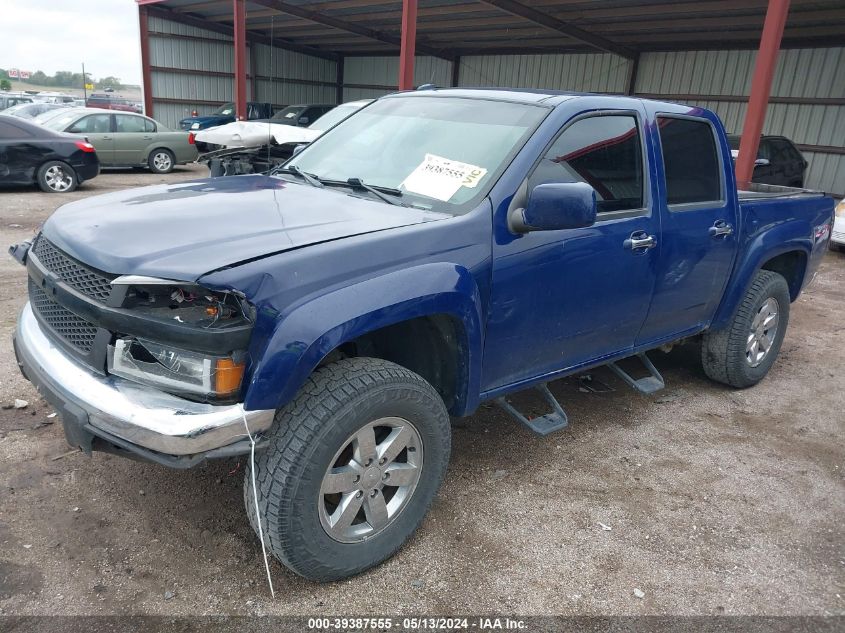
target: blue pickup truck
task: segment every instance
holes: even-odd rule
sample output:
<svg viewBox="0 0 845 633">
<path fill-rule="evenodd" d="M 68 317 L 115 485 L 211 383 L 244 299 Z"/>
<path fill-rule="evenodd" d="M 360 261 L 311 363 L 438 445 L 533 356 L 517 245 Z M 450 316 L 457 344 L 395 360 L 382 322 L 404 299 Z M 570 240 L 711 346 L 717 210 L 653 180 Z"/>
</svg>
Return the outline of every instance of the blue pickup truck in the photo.
<svg viewBox="0 0 845 633">
<path fill-rule="evenodd" d="M 271 552 L 293 571 L 317 582 L 349 577 L 392 556 L 417 528 L 437 493 L 449 461 L 451 417 L 468 416 L 484 401 L 496 401 L 520 422 L 543 435 L 567 426 L 566 412 L 545 385 L 556 378 L 606 364 L 637 391 L 650 394 L 663 386 L 663 378 L 645 353 L 683 341 L 699 345 L 704 372 L 714 380 L 740 389 L 758 383 L 774 364 L 788 325 L 789 309 L 826 253 L 834 202 L 822 194 L 799 190 L 737 191 L 728 143 L 720 119 L 705 109 L 625 97 L 508 90 L 427 89 L 382 97 L 333 128 L 272 173 L 218 178 L 123 191 L 73 202 L 57 210 L 33 241 L 10 249 L 28 270 L 29 301 L 20 314 L 14 343 L 21 370 L 61 413 L 68 442 L 88 452 L 99 449 L 184 469 L 212 458 L 251 455 L 244 488 L 248 518 Z M 550 413 L 530 419 L 507 400 L 508 393 L 535 387 L 547 399 Z"/>
</svg>

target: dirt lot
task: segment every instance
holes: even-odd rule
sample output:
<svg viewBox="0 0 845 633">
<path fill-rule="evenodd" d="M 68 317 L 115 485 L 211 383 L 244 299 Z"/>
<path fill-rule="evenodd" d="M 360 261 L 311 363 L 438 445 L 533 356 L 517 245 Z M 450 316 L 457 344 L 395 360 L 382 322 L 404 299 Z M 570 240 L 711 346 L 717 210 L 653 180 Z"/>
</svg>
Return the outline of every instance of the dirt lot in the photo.
<svg viewBox="0 0 845 633">
<path fill-rule="evenodd" d="M 654 357 L 667 380 L 667 389 L 651 397 L 636 396 L 605 370 L 593 374 L 616 390 L 601 394 L 581 391 L 575 377 L 553 386 L 570 413 L 571 427 L 545 439 L 536 437 L 488 405 L 454 434 L 453 460 L 437 503 L 416 536 L 394 559 L 354 580 L 321 586 L 302 581 L 274 562 L 271 567 L 278 598 L 271 601 L 264 580 L 259 543 L 247 524 L 241 500 L 242 465 L 222 461 L 187 473 L 99 454 L 69 453 L 58 418 L 17 371 L 10 341 L 16 315 L 25 300 L 25 271 L 9 258 L 0 259 L 0 404 L 11 405 L 16 397 L 30 402 L 24 410 L 0 409 L 0 614 L 309 614 L 494 613 L 588 615 L 593 614 L 845 614 L 845 489 L 843 485 L 845 413 L 845 256 L 830 253 L 812 287 L 796 302 L 782 354 L 769 377 L 754 389 L 736 392 L 709 382 L 698 367 L 691 347 Z M 70 196 L 47 195 L 28 189 L 0 193 L 0 243 L 9 245 L 27 237 L 60 203 L 105 191 L 201 175 L 201 170 L 183 168 L 163 178 L 142 171 L 106 173 Z"/>
</svg>

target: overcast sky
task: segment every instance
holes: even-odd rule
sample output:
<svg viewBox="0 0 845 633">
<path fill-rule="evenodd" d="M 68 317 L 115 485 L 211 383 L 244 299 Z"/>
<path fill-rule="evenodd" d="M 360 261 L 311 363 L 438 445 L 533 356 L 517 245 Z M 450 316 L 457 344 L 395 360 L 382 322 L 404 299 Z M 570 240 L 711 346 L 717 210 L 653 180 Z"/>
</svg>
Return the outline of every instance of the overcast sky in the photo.
<svg viewBox="0 0 845 633">
<path fill-rule="evenodd" d="M 50 76 L 61 69 L 81 73 L 81 63 L 85 63 L 86 71 L 96 77 L 117 76 L 125 83 L 140 84 L 141 77 L 137 6 L 133 0 L 0 0 L 0 68 L 16 68 L 32 71 L 41 70 Z"/>
</svg>

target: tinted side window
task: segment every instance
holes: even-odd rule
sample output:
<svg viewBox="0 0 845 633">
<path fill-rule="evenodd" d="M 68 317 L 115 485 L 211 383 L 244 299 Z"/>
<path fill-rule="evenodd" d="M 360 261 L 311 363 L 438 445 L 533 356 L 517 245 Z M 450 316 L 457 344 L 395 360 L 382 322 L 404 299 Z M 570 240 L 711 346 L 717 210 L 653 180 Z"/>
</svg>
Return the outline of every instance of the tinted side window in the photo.
<svg viewBox="0 0 845 633">
<path fill-rule="evenodd" d="M 688 119 L 658 116 L 659 134 L 662 148 L 667 194 L 668 205 L 720 201 L 722 197 L 721 188 L 721 169 L 712 126 L 707 122 Z"/>
<path fill-rule="evenodd" d="M 594 188 L 597 194 L 597 212 L 623 211 L 643 208 L 643 166 L 640 135 L 635 116 L 613 115 L 592 117 L 579 120 L 568 126 L 553 144 L 531 176 L 530 187 L 546 183 L 585 182 Z"/>
</svg>

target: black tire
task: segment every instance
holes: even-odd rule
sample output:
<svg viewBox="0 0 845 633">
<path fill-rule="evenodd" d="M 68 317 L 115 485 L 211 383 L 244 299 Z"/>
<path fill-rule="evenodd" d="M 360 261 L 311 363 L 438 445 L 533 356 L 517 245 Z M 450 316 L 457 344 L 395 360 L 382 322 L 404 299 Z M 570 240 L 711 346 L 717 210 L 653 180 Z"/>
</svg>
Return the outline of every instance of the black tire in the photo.
<svg viewBox="0 0 845 633">
<path fill-rule="evenodd" d="M 162 174 L 170 173 L 173 169 L 175 165 L 175 157 L 172 151 L 165 148 L 157 148 L 149 153 L 147 164 L 150 170 L 155 173 Z"/>
<path fill-rule="evenodd" d="M 39 188 L 43 191 L 49 193 L 68 193 L 74 191 L 79 184 L 79 179 L 74 169 L 69 165 L 61 161 L 48 161 L 41 166 L 38 171 L 36 177 Z"/>
<path fill-rule="evenodd" d="M 441 484 L 447 467 L 451 445 L 449 417 L 442 400 L 433 387 L 418 375 L 396 364 L 373 358 L 351 358 L 328 364 L 315 371 L 292 402 L 277 412 L 275 424 L 270 434 L 268 448 L 257 455 L 255 460 L 257 492 L 265 543 L 274 556 L 294 572 L 312 581 L 333 581 L 357 574 L 391 557 L 415 531 L 428 511 Z M 320 508 L 324 501 L 321 487 L 324 475 L 351 436 L 373 421 L 394 416 L 411 422 L 420 437 L 424 457 L 416 486 L 401 509 L 383 529 L 358 542 L 341 542 L 332 537 L 321 523 Z M 250 525 L 258 533 L 250 467 L 244 479 L 244 498 Z"/>
<path fill-rule="evenodd" d="M 788 283 L 779 273 L 760 269 L 755 275 L 729 326 L 720 330 L 706 332 L 702 338 L 701 354 L 704 371 L 713 380 L 738 388 L 750 387 L 764 378 L 777 358 L 789 322 L 790 297 Z M 752 322 L 770 298 L 777 303 L 777 327 L 768 350 L 758 365 L 754 366 L 748 356 L 747 347 L 752 330 Z"/>
</svg>

